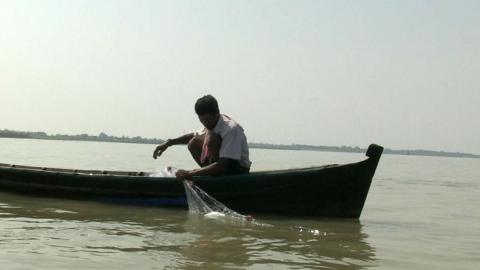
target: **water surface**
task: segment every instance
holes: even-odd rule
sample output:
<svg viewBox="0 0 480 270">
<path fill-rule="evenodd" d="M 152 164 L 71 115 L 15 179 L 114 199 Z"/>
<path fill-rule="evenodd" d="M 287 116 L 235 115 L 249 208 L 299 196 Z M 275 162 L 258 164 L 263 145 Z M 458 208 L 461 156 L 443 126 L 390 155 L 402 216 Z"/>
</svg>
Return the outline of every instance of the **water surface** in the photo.
<svg viewBox="0 0 480 270">
<path fill-rule="evenodd" d="M 4 269 L 318 269 L 477 269 L 480 265 L 480 160 L 426 157 L 384 155 L 381 160 L 360 220 L 328 219 L 303 219 L 264 215 L 255 217 L 258 221 L 272 226 L 258 226 L 225 219 L 215 220 L 192 216 L 180 209 L 128 206 L 86 201 L 27 196 L 0 191 L 0 264 Z M 159 160 L 152 160 L 153 145 L 11 139 L 0 139 L 0 162 L 26 165 L 89 169 L 154 171 L 170 165 L 182 168 L 194 168 L 194 164 L 183 147 L 170 148 Z M 357 161 L 364 158 L 363 154 L 251 149 L 254 170 L 280 169 Z"/>
</svg>

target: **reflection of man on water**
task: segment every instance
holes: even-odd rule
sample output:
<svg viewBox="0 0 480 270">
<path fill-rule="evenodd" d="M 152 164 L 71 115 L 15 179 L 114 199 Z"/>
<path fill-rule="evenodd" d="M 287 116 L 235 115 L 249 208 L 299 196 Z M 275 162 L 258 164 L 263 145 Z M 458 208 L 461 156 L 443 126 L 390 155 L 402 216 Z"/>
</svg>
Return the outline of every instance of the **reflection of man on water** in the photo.
<svg viewBox="0 0 480 270">
<path fill-rule="evenodd" d="M 178 179 L 186 179 L 195 176 L 211 175 L 234 174 L 249 173 L 251 163 L 249 159 L 249 153 L 247 140 L 242 127 L 231 118 L 220 113 L 217 101 L 211 94 L 198 99 L 195 105 L 195 111 L 200 121 L 204 127 L 202 130 L 184 135 L 174 139 L 169 139 L 164 143 L 156 147 L 152 157 L 157 158 L 170 146 L 180 144 L 187 144 L 188 148 L 194 159 L 201 168 L 192 170 L 178 170 L 176 174 Z"/>
</svg>

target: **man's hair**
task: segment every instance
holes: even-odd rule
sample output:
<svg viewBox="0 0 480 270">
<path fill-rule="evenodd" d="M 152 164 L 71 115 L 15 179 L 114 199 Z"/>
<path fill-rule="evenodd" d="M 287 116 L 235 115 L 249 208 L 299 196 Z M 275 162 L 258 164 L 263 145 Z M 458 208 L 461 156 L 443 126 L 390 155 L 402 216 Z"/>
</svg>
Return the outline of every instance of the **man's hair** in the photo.
<svg viewBox="0 0 480 270">
<path fill-rule="evenodd" d="M 219 113 L 219 109 L 217 101 L 213 96 L 209 95 L 205 95 L 197 100 L 195 104 L 195 111 L 197 115 L 201 115 L 208 114 L 214 115 Z"/>
</svg>

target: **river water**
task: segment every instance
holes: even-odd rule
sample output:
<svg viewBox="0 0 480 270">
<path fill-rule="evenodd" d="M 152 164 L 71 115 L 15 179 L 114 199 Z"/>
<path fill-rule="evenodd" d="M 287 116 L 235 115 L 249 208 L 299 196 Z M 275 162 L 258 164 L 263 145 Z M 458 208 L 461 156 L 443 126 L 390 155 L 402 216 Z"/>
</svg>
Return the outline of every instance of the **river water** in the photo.
<svg viewBox="0 0 480 270">
<path fill-rule="evenodd" d="M 96 202 L 27 196 L 0 191 L 0 269 L 411 269 L 480 269 L 480 159 L 470 159 L 383 155 L 380 161 L 361 218 L 357 220 L 327 219 L 304 219 L 273 216 L 255 216 L 256 220 L 269 226 L 243 224 L 227 219 L 211 219 L 189 215 L 186 210 L 118 205 Z M 170 165 L 180 168 L 195 168 L 184 147 L 178 146 L 169 149 L 157 160 L 151 159 L 153 145 L 14 139 L 0 140 L 0 162 L 36 166 L 90 169 L 156 171 Z M 357 161 L 364 158 L 364 154 L 251 149 L 254 170 L 280 169 Z"/>
</svg>

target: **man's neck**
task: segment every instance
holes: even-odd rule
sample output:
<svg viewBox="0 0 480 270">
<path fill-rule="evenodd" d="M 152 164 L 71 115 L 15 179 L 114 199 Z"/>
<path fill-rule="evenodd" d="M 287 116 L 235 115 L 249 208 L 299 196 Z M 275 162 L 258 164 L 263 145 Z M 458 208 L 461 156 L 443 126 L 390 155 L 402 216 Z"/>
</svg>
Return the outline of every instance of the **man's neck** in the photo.
<svg viewBox="0 0 480 270">
<path fill-rule="evenodd" d="M 211 130 L 209 129 L 211 131 L 213 131 L 217 125 L 220 120 L 221 114 L 217 114 L 215 121 L 215 123 L 212 128 Z"/>
</svg>

